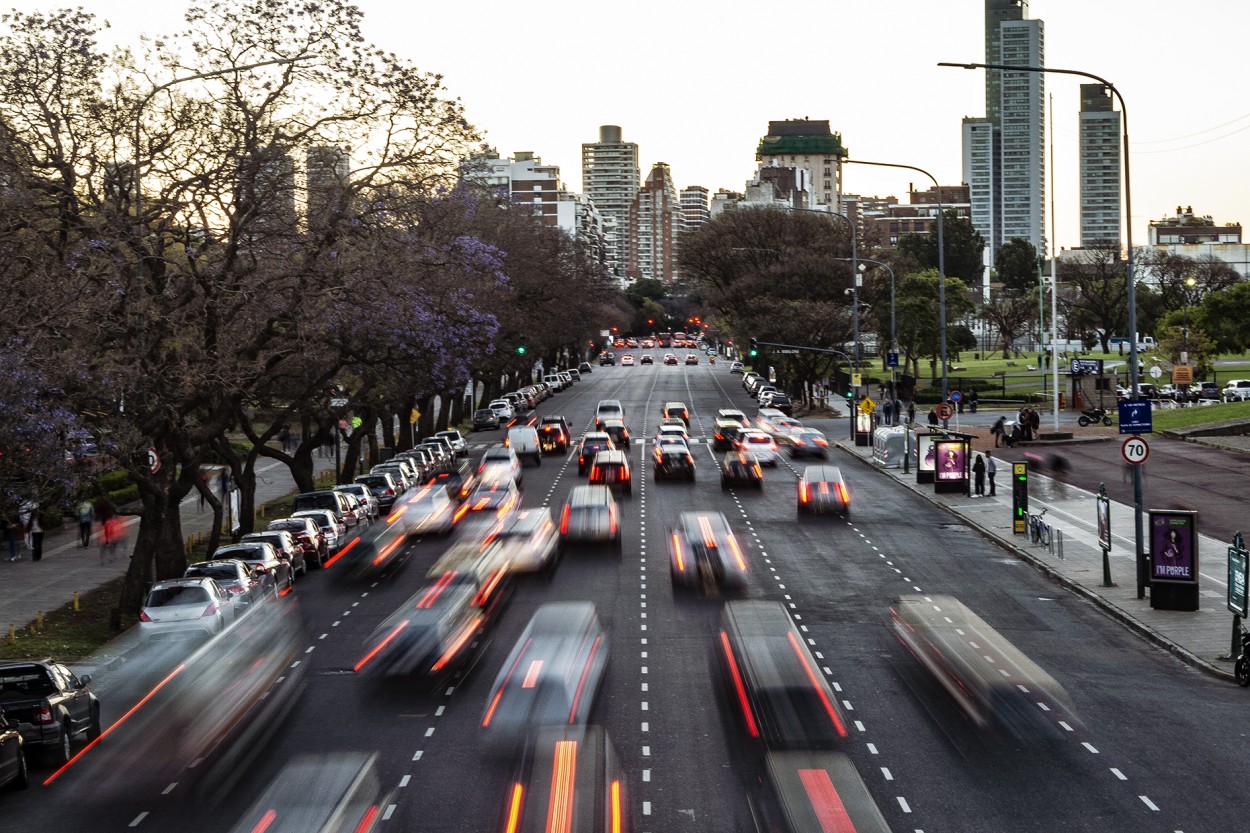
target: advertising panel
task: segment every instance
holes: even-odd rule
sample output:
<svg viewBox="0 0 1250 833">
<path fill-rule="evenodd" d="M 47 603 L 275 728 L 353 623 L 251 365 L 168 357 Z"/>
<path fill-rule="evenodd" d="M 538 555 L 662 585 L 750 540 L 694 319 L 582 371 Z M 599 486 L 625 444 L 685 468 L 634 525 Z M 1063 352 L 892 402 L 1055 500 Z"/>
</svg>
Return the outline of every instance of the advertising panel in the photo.
<svg viewBox="0 0 1250 833">
<path fill-rule="evenodd" d="M 1097 526 L 1099 546 L 1104 550 L 1110 550 L 1112 546 L 1111 541 L 1110 510 L 1110 502 L 1108 497 L 1099 495 L 1096 499 Z"/>
<path fill-rule="evenodd" d="M 1198 540 L 1196 532 L 1196 512 L 1151 510 L 1149 514 L 1150 549 L 1150 577 L 1152 582 L 1198 583 Z"/>
<path fill-rule="evenodd" d="M 1228 599 L 1227 606 L 1229 611 L 1244 618 L 1247 614 L 1248 602 L 1247 594 L 1248 574 L 1248 558 L 1249 554 L 1243 545 L 1241 536 L 1238 532 L 1234 538 L 1233 545 L 1228 548 Z"/>
<path fill-rule="evenodd" d="M 967 456 L 968 447 L 965 441 L 959 440 L 951 440 L 936 442 L 935 465 L 936 477 L 937 481 L 964 481 L 968 479 Z"/>
<path fill-rule="evenodd" d="M 916 440 L 917 458 L 917 472 L 935 472 L 936 438 L 933 434 L 917 434 Z"/>
</svg>

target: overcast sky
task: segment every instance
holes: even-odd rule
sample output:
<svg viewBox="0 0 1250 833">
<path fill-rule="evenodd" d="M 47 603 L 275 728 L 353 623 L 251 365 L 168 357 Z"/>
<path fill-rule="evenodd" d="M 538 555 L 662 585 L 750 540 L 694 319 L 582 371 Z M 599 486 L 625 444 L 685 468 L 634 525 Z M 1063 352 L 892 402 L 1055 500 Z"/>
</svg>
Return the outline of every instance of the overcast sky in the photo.
<svg viewBox="0 0 1250 833">
<path fill-rule="evenodd" d="M 463 100 L 469 117 L 504 156 L 524 149 L 559 167 L 568 187 L 581 191 L 580 144 L 596 140 L 599 124 L 620 124 L 626 140 L 638 143 L 643 177 L 654 162 L 668 162 L 677 184 L 740 190 L 754 171 L 754 151 L 770 120 L 806 117 L 829 120 L 853 158 L 915 165 L 930 170 L 944 185 L 961 181 L 960 118 L 984 115 L 984 72 L 936 67 L 937 61 L 984 61 L 982 0 L 791 0 L 775 4 L 734 0 L 636 0 L 615 3 L 565 0 L 442 2 L 414 0 L 360 0 L 366 38 L 444 76 L 449 93 Z M 1029 16 L 1044 21 L 1046 65 L 1100 74 L 1118 87 L 1129 106 L 1135 243 L 1146 243 L 1146 223 L 1188 205 L 1222 223 L 1244 221 L 1250 183 L 1250 104 L 1244 58 L 1250 25 L 1248 0 L 1031 0 Z M 1045 88 L 1053 100 L 1055 226 L 1060 247 L 1079 245 L 1078 139 L 1079 79 L 1049 74 Z M 12 5 L 25 11 L 78 4 L 110 22 L 117 43 L 178 29 L 188 0 L 81 0 L 61 3 L 30 0 Z M 904 195 L 918 175 L 847 165 L 843 190 L 866 195 Z"/>
</svg>

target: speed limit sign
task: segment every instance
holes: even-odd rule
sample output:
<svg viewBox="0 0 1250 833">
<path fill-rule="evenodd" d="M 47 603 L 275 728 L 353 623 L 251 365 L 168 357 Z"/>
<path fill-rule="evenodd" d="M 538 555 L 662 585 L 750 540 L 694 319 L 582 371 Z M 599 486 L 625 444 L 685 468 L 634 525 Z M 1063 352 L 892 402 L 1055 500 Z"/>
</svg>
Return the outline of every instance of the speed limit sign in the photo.
<svg viewBox="0 0 1250 833">
<path fill-rule="evenodd" d="M 1138 436 L 1131 436 L 1123 442 L 1121 451 L 1123 459 L 1129 464 L 1140 465 L 1146 461 L 1149 455 L 1149 447 L 1146 441 Z"/>
</svg>

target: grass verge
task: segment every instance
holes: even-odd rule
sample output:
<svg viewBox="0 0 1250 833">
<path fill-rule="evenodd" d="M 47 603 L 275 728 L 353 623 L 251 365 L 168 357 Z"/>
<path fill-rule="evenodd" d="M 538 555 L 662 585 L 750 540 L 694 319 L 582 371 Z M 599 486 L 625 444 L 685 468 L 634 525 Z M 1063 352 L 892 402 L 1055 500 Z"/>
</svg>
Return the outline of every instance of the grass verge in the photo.
<svg viewBox="0 0 1250 833">
<path fill-rule="evenodd" d="M 1172 429 L 1193 427 L 1238 419 L 1250 419 L 1250 400 L 1240 402 L 1222 403 L 1206 406 L 1199 406 L 1171 409 L 1160 409 L 1152 411 L 1152 425 L 1155 432 Z"/>
<path fill-rule="evenodd" d="M 111 614 L 119 597 L 124 577 L 120 577 L 79 596 L 79 610 L 74 611 L 72 602 L 59 609 L 45 613 L 42 630 L 33 633 L 35 622 L 17 631 L 11 642 L 6 632 L 0 640 L 0 660 L 28 660 L 54 657 L 61 661 L 76 661 L 87 657 L 119 634 L 111 626 Z M 128 629 L 137 621 L 137 617 L 122 615 L 122 630 Z"/>
</svg>

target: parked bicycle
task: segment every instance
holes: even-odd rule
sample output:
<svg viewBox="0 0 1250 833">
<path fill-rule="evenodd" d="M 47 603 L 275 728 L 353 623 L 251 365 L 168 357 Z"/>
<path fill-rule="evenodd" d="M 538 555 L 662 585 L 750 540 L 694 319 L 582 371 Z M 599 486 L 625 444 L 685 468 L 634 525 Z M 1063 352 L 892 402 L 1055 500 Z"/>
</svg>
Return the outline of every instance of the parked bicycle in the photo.
<svg viewBox="0 0 1250 833">
<path fill-rule="evenodd" d="M 1048 509 L 1043 508 L 1040 513 L 1028 515 L 1029 528 L 1031 541 L 1035 544 L 1040 544 L 1043 546 L 1049 546 L 1051 539 L 1051 528 L 1049 524 L 1043 520 Z"/>
</svg>

